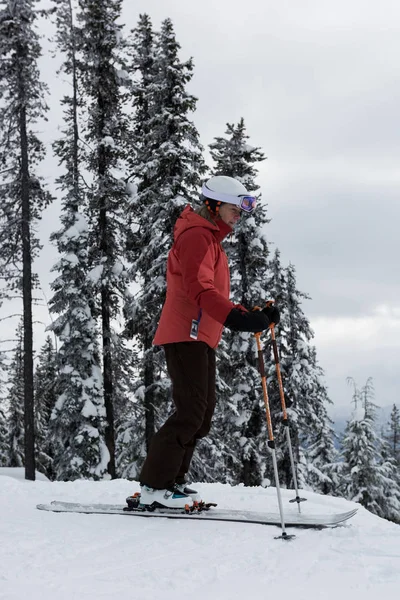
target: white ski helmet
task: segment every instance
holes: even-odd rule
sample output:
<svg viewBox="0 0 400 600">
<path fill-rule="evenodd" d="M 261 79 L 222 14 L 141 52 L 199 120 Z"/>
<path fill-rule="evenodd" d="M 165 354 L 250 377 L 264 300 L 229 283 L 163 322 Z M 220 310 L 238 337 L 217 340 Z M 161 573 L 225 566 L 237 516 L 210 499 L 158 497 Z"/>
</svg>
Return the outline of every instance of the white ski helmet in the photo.
<svg viewBox="0 0 400 600">
<path fill-rule="evenodd" d="M 246 212 L 252 212 L 256 205 L 256 198 L 249 193 L 241 182 L 234 178 L 227 176 L 219 175 L 211 178 L 202 186 L 202 191 L 201 198 L 209 208 L 214 212 L 218 212 L 219 206 L 223 203 L 227 203 L 236 205 Z"/>
</svg>

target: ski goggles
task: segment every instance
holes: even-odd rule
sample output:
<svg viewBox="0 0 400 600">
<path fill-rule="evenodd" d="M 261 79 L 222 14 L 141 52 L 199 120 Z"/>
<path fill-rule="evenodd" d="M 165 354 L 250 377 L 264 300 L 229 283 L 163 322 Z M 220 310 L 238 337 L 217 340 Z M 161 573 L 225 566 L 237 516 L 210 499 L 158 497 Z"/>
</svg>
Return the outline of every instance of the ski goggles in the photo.
<svg viewBox="0 0 400 600">
<path fill-rule="evenodd" d="M 252 212 L 256 207 L 257 202 L 257 198 L 253 196 L 241 196 L 237 198 L 241 201 L 239 205 L 242 210 L 246 212 Z"/>
<path fill-rule="evenodd" d="M 214 200 L 218 202 L 233 204 L 240 207 L 244 211 L 249 213 L 253 211 L 256 207 L 257 199 L 255 196 L 247 195 L 238 195 L 228 194 L 211 190 L 204 184 L 202 190 L 202 196 L 209 199 Z"/>
</svg>

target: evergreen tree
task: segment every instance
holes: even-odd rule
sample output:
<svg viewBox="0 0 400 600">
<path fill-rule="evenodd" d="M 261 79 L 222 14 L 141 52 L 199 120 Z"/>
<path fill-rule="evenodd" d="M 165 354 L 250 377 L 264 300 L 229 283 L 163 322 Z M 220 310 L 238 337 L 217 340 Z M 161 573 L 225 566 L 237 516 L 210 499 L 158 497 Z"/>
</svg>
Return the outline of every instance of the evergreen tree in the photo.
<svg viewBox="0 0 400 600">
<path fill-rule="evenodd" d="M 7 428 L 8 430 L 8 458 L 7 462 L 9 467 L 21 467 L 25 465 L 24 439 L 25 435 L 24 420 L 24 384 L 23 379 L 24 373 L 23 350 L 23 331 L 21 322 L 17 330 L 17 345 L 9 370 L 9 388 L 8 401 L 9 407 Z"/>
<path fill-rule="evenodd" d="M 112 338 L 112 359 L 114 367 L 115 381 L 113 388 L 113 403 L 115 414 L 116 442 L 116 469 L 118 477 L 127 477 L 126 468 L 135 461 L 137 419 L 136 408 L 134 401 L 136 373 L 137 369 L 137 358 L 135 349 L 128 348 L 126 340 L 121 334 L 114 332 Z"/>
<path fill-rule="evenodd" d="M 400 524 L 400 494 L 395 491 L 400 489 L 400 414 L 396 405 L 394 404 L 391 412 L 390 419 L 385 433 L 381 441 L 380 462 L 385 473 L 387 482 L 385 491 L 387 496 L 392 496 L 392 501 L 387 516 L 387 518 Z"/>
<path fill-rule="evenodd" d="M 335 434 L 332 426 L 333 422 L 328 415 L 326 405 L 329 401 L 326 389 L 319 381 L 315 381 L 316 388 L 314 388 L 316 392 L 315 397 L 318 401 L 315 406 L 314 418 L 312 427 L 308 430 L 306 428 L 306 423 L 303 419 L 300 435 L 300 440 L 303 446 L 304 457 L 304 461 L 302 477 L 305 485 L 309 486 L 313 490 L 320 493 L 336 495 L 339 493 L 340 479 L 338 472 L 338 463 L 339 457 L 338 452 L 335 446 Z"/>
<path fill-rule="evenodd" d="M 264 480 L 266 456 L 266 440 L 265 415 L 260 376 L 258 372 L 254 337 L 251 333 L 226 331 L 218 353 L 218 400 L 211 436 L 212 442 L 203 439 L 199 446 L 199 461 L 202 465 L 203 475 L 208 481 L 211 477 L 232 483 L 243 482 L 247 485 L 259 485 Z M 231 297 L 233 301 L 250 309 L 266 300 L 269 293 L 265 285 L 269 251 L 267 241 L 261 230 L 268 222 L 266 215 L 266 206 L 260 205 L 252 215 L 243 214 L 230 240 L 225 246 L 229 259 L 231 275 Z M 213 174 L 235 177 L 250 191 L 256 191 L 259 187 L 256 182 L 257 170 L 255 165 L 266 159 L 260 149 L 249 145 L 245 124 L 242 118 L 237 125 L 227 124 L 226 137 L 217 137 L 210 145 L 210 152 L 215 164 Z M 194 477 L 201 475 L 194 462 L 192 473 Z"/>
<path fill-rule="evenodd" d="M 152 111 L 154 87 L 154 78 L 156 73 L 155 60 L 155 36 L 149 15 L 143 14 L 139 18 L 136 28 L 131 32 L 132 36 L 128 43 L 128 54 L 130 62 L 129 66 L 134 78 L 132 89 L 132 106 L 133 110 L 131 151 L 127 159 L 130 177 L 135 179 L 139 184 L 143 190 L 152 183 L 146 171 L 142 172 L 139 167 L 143 167 L 142 158 L 148 159 L 147 144 L 151 138 L 152 126 Z M 139 216 L 133 213 L 132 217 Z"/>
<path fill-rule="evenodd" d="M 247 143 L 249 139 L 243 117 L 241 118 L 237 125 L 227 123 L 226 127 L 225 136 L 214 137 L 215 141 L 210 144 L 210 154 L 215 164 L 213 171 L 213 175 L 224 175 L 236 178 L 250 191 L 255 191 L 260 188 L 256 183 L 256 179 L 258 172 L 255 166 L 256 163 L 264 161 L 266 158 L 260 148 L 254 147 Z M 263 224 L 268 222 L 265 215 L 265 211 L 257 211 L 259 221 Z M 235 229 L 235 234 L 239 231 Z"/>
<path fill-rule="evenodd" d="M 6 414 L 5 407 L 6 402 L 5 399 L 5 387 L 3 377 L 7 370 L 4 353 L 0 352 L 0 467 L 8 466 L 8 435 Z"/>
<path fill-rule="evenodd" d="M 92 180 L 88 200 L 87 212 L 90 226 L 89 251 L 90 276 L 96 296 L 95 303 L 101 325 L 104 402 L 106 413 L 105 438 L 109 454 L 108 473 L 115 478 L 115 434 L 113 400 L 114 396 L 115 375 L 112 357 L 112 322 L 119 317 L 122 303 L 127 293 L 128 282 L 125 255 L 126 240 L 128 235 L 127 218 L 130 200 L 125 183 L 119 174 L 123 168 L 127 150 L 127 118 L 123 113 L 123 96 L 120 72 L 122 47 L 121 26 L 117 23 L 121 13 L 122 0 L 79 0 L 80 46 L 82 65 L 82 88 L 87 102 L 88 120 L 84 130 L 84 136 L 89 149 L 85 166 Z"/>
<path fill-rule="evenodd" d="M 391 453 L 391 446 L 383 439 L 379 439 L 378 454 L 379 452 L 378 462 L 383 475 L 382 480 L 382 496 L 383 514 L 381 515 L 390 520 L 400 524 L 400 480 L 399 465 Z"/>
<path fill-rule="evenodd" d="M 270 294 L 280 309 L 281 317 L 279 325 L 275 328 L 288 420 L 290 438 L 297 471 L 298 487 L 308 487 L 324 493 L 332 493 L 338 482 L 338 477 L 335 473 L 336 457 L 334 449 L 334 434 L 327 412 L 327 404 L 330 403 L 326 388 L 322 381 L 323 372 L 317 361 L 316 349 L 312 344 L 313 333 L 308 320 L 302 309 L 302 302 L 309 297 L 297 289 L 295 269 L 292 263 L 284 269 L 281 264 L 279 250 L 276 250 L 270 263 L 267 284 Z M 270 341 L 266 342 L 266 362 L 268 366 L 268 386 L 273 424 L 277 447 L 276 451 L 279 472 L 286 487 L 293 487 L 293 475 L 283 416 L 275 363 Z M 269 478 L 273 477 L 272 466 L 269 462 L 267 472 Z"/>
<path fill-rule="evenodd" d="M 390 416 L 390 420 L 387 426 L 385 435 L 385 439 L 388 444 L 390 451 L 391 455 L 395 460 L 400 469 L 400 412 L 395 403 L 393 406 Z"/>
<path fill-rule="evenodd" d="M 44 117 L 47 108 L 45 103 L 46 87 L 41 81 L 37 62 L 42 52 L 36 28 L 37 15 L 34 9 L 39 0 L 8 0 L 1 2 L 0 22 L 0 162 L 2 166 L 2 183 L 0 190 L 0 277 L 6 280 L 8 290 L 14 292 L 22 290 L 23 310 L 23 368 L 25 436 L 25 478 L 35 479 L 34 440 L 33 359 L 32 297 L 33 280 L 32 263 L 39 245 L 34 233 L 34 225 L 43 209 L 50 202 L 50 195 L 44 190 L 42 182 L 34 171 L 44 156 L 44 147 L 34 131 L 35 124 Z"/>
<path fill-rule="evenodd" d="M 392 519 L 395 515 L 399 516 L 400 506 L 400 489 L 397 483 L 392 479 L 393 465 L 389 460 L 381 461 L 381 445 L 374 427 L 376 406 L 373 402 L 374 392 L 372 379 L 370 377 L 363 388 L 359 391 L 353 379 L 348 380 L 354 386 L 353 400 L 355 407 L 352 417 L 347 425 L 343 442 L 342 456 L 344 464 L 342 473 L 343 477 L 342 487 L 345 497 L 361 504 L 370 511 L 379 516 Z"/>
<path fill-rule="evenodd" d="M 292 402 L 292 411 L 298 415 L 294 422 L 293 440 L 298 444 L 298 461 L 308 452 L 308 459 L 313 461 L 314 473 L 314 480 L 307 482 L 300 469 L 299 479 L 312 484 L 325 493 L 332 492 L 333 481 L 329 482 L 328 470 L 335 461 L 335 456 L 333 444 L 334 436 L 333 429 L 327 414 L 327 406 L 330 402 L 326 387 L 322 382 L 323 372 L 317 361 L 316 348 L 311 344 L 314 334 L 301 306 L 303 300 L 309 297 L 297 289 L 295 267 L 291 264 L 286 268 L 288 325 L 286 332 L 281 330 L 281 336 L 286 335 L 286 355 L 284 359 L 285 385 L 288 396 Z M 289 486 L 289 471 L 288 456 L 285 460 L 286 470 L 286 480 Z M 316 468 L 324 475 L 319 482 L 315 481 Z"/>
<path fill-rule="evenodd" d="M 136 224 L 136 229 L 132 234 L 130 242 L 130 255 L 133 266 L 132 276 L 141 286 L 140 292 L 126 306 L 129 334 L 136 337 L 138 349 L 144 358 L 136 385 L 136 401 L 143 408 L 138 410 L 144 420 L 138 423 L 137 456 L 143 453 L 143 442 L 147 449 L 154 432 L 164 419 L 169 396 L 169 382 L 165 380 L 165 360 L 160 348 L 153 347 L 152 343 L 166 292 L 166 283 L 165 279 L 167 255 L 172 243 L 173 228 L 179 214 L 187 203 L 192 201 L 200 184 L 200 176 L 205 170 L 197 131 L 189 116 L 196 108 L 196 98 L 186 92 L 185 86 L 192 79 L 193 65 L 192 59 L 182 63 L 178 56 L 180 48 L 175 36 L 171 19 L 163 21 L 160 34 L 152 35 L 150 19 L 146 15 L 141 17 L 134 35 L 132 66 L 138 69 L 133 95 L 136 112 L 133 120 L 132 147 L 136 149 L 133 173 L 138 187 L 131 218 Z"/>
<path fill-rule="evenodd" d="M 127 399 L 124 411 L 120 413 L 120 417 L 117 421 L 117 429 L 118 433 L 116 442 L 117 450 L 117 464 L 119 476 L 130 479 L 138 479 L 140 474 L 141 468 L 147 453 L 146 441 L 144 434 L 146 421 L 144 412 L 145 388 L 143 384 L 143 380 L 136 376 L 131 383 L 132 393 L 132 398 Z M 169 398 L 170 382 L 166 377 L 161 378 L 158 374 L 157 384 L 163 393 L 165 398 Z M 162 399 L 160 394 L 160 403 L 161 405 Z M 165 389 L 161 388 L 165 385 Z"/>
<path fill-rule="evenodd" d="M 54 479 L 54 474 L 52 465 L 53 461 L 53 451 L 52 446 L 49 440 L 48 430 L 49 420 L 56 402 L 57 398 L 58 372 L 55 352 L 51 338 L 48 336 L 38 356 L 38 363 L 35 372 L 34 380 L 35 402 L 35 431 L 36 453 L 36 464 L 39 471 L 43 473 L 50 479 Z"/>
<path fill-rule="evenodd" d="M 132 90 L 132 100 L 133 114 L 131 132 L 131 150 L 127 158 L 129 178 L 134 178 L 135 183 L 132 187 L 135 203 L 128 216 L 132 234 L 128 240 L 131 261 L 135 264 L 137 260 L 139 248 L 135 245 L 140 243 L 138 221 L 142 218 L 137 201 L 137 183 L 144 189 L 149 184 L 146 173 L 142 173 L 138 167 L 142 157 L 148 152 L 146 147 L 152 127 L 150 122 L 151 116 L 151 92 L 155 71 L 154 65 L 155 55 L 154 35 L 150 17 L 145 14 L 140 16 L 137 26 L 133 31 L 131 39 L 128 43 L 129 67 L 134 76 L 134 82 Z M 146 423 L 144 412 L 144 401 L 142 381 L 135 375 L 128 384 L 132 394 L 132 401 L 125 402 L 125 409 L 121 406 L 119 416 L 116 420 L 116 442 L 117 470 L 120 476 L 136 479 L 139 475 L 141 466 L 146 455 L 145 431 Z M 127 298 L 125 314 L 129 314 L 129 306 L 134 304 L 131 298 Z M 152 378 L 151 361 L 147 360 L 150 367 L 146 371 L 148 379 Z M 133 320 L 129 321 L 130 336 L 133 334 Z M 151 344 L 145 344 L 152 351 Z M 136 368 L 140 370 L 139 363 Z M 131 278 L 135 278 L 134 272 Z"/>
<path fill-rule="evenodd" d="M 59 380 L 57 389 L 58 396 L 49 425 L 50 443 L 54 453 L 53 469 L 56 478 L 62 480 L 86 478 L 100 479 L 107 471 L 109 454 L 104 442 L 105 416 L 97 327 L 92 313 L 94 292 L 89 277 L 89 226 L 84 214 L 85 206 L 85 187 L 80 165 L 84 159 L 79 131 L 79 116 L 82 104 L 82 91 L 79 87 L 79 32 L 74 25 L 70 1 L 57 0 L 57 44 L 64 57 L 63 72 L 70 77 L 72 93 L 63 99 L 65 128 L 62 138 L 53 145 L 64 171 L 58 182 L 63 198 L 60 230 L 52 235 L 52 239 L 57 245 L 60 259 L 53 269 L 58 274 L 52 285 L 54 293 L 49 308 L 57 317 L 50 327 L 60 339 L 61 344 L 58 354 Z"/>
</svg>

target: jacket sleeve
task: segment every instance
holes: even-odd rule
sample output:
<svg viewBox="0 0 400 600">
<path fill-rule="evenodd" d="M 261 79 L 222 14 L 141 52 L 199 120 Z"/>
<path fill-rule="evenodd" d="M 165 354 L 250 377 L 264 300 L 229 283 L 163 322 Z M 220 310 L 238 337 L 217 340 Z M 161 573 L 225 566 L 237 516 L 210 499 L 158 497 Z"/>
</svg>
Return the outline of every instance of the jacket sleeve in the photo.
<svg viewBox="0 0 400 600">
<path fill-rule="evenodd" d="M 212 233 L 206 229 L 197 227 L 183 233 L 178 240 L 176 250 L 181 268 L 183 285 L 186 295 L 210 316 L 223 325 L 228 315 L 235 305 L 226 298 L 214 287 L 214 272 L 216 256 Z"/>
</svg>

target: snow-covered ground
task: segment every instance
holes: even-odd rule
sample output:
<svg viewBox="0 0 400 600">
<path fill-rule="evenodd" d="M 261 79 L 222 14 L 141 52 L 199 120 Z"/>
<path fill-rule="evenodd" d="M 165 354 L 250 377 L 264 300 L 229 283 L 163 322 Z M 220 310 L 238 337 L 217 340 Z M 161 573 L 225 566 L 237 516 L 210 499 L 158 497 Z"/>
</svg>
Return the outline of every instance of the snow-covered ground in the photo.
<svg viewBox="0 0 400 600">
<path fill-rule="evenodd" d="M 297 537 L 291 542 L 273 539 L 280 533 L 280 528 L 261 525 L 127 517 L 110 515 L 58 514 L 36 510 L 36 504 L 54 500 L 106 503 L 124 503 L 125 497 L 138 490 L 138 484 L 124 480 L 97 482 L 49 482 L 42 477 L 34 482 L 24 481 L 22 470 L 0 469 L 0 600 L 195 600 L 378 600 L 397 600 L 400 596 L 400 527 L 374 516 L 363 509 L 345 525 L 325 530 L 287 529 Z M 276 489 L 233 487 L 220 484 L 198 484 L 205 499 L 218 502 L 219 507 L 272 511 L 277 510 Z M 342 499 L 321 496 L 307 492 L 308 502 L 301 505 L 304 513 L 342 512 L 356 506 Z M 296 511 L 297 507 L 287 501 L 294 493 L 283 490 L 285 511 Z"/>
</svg>

